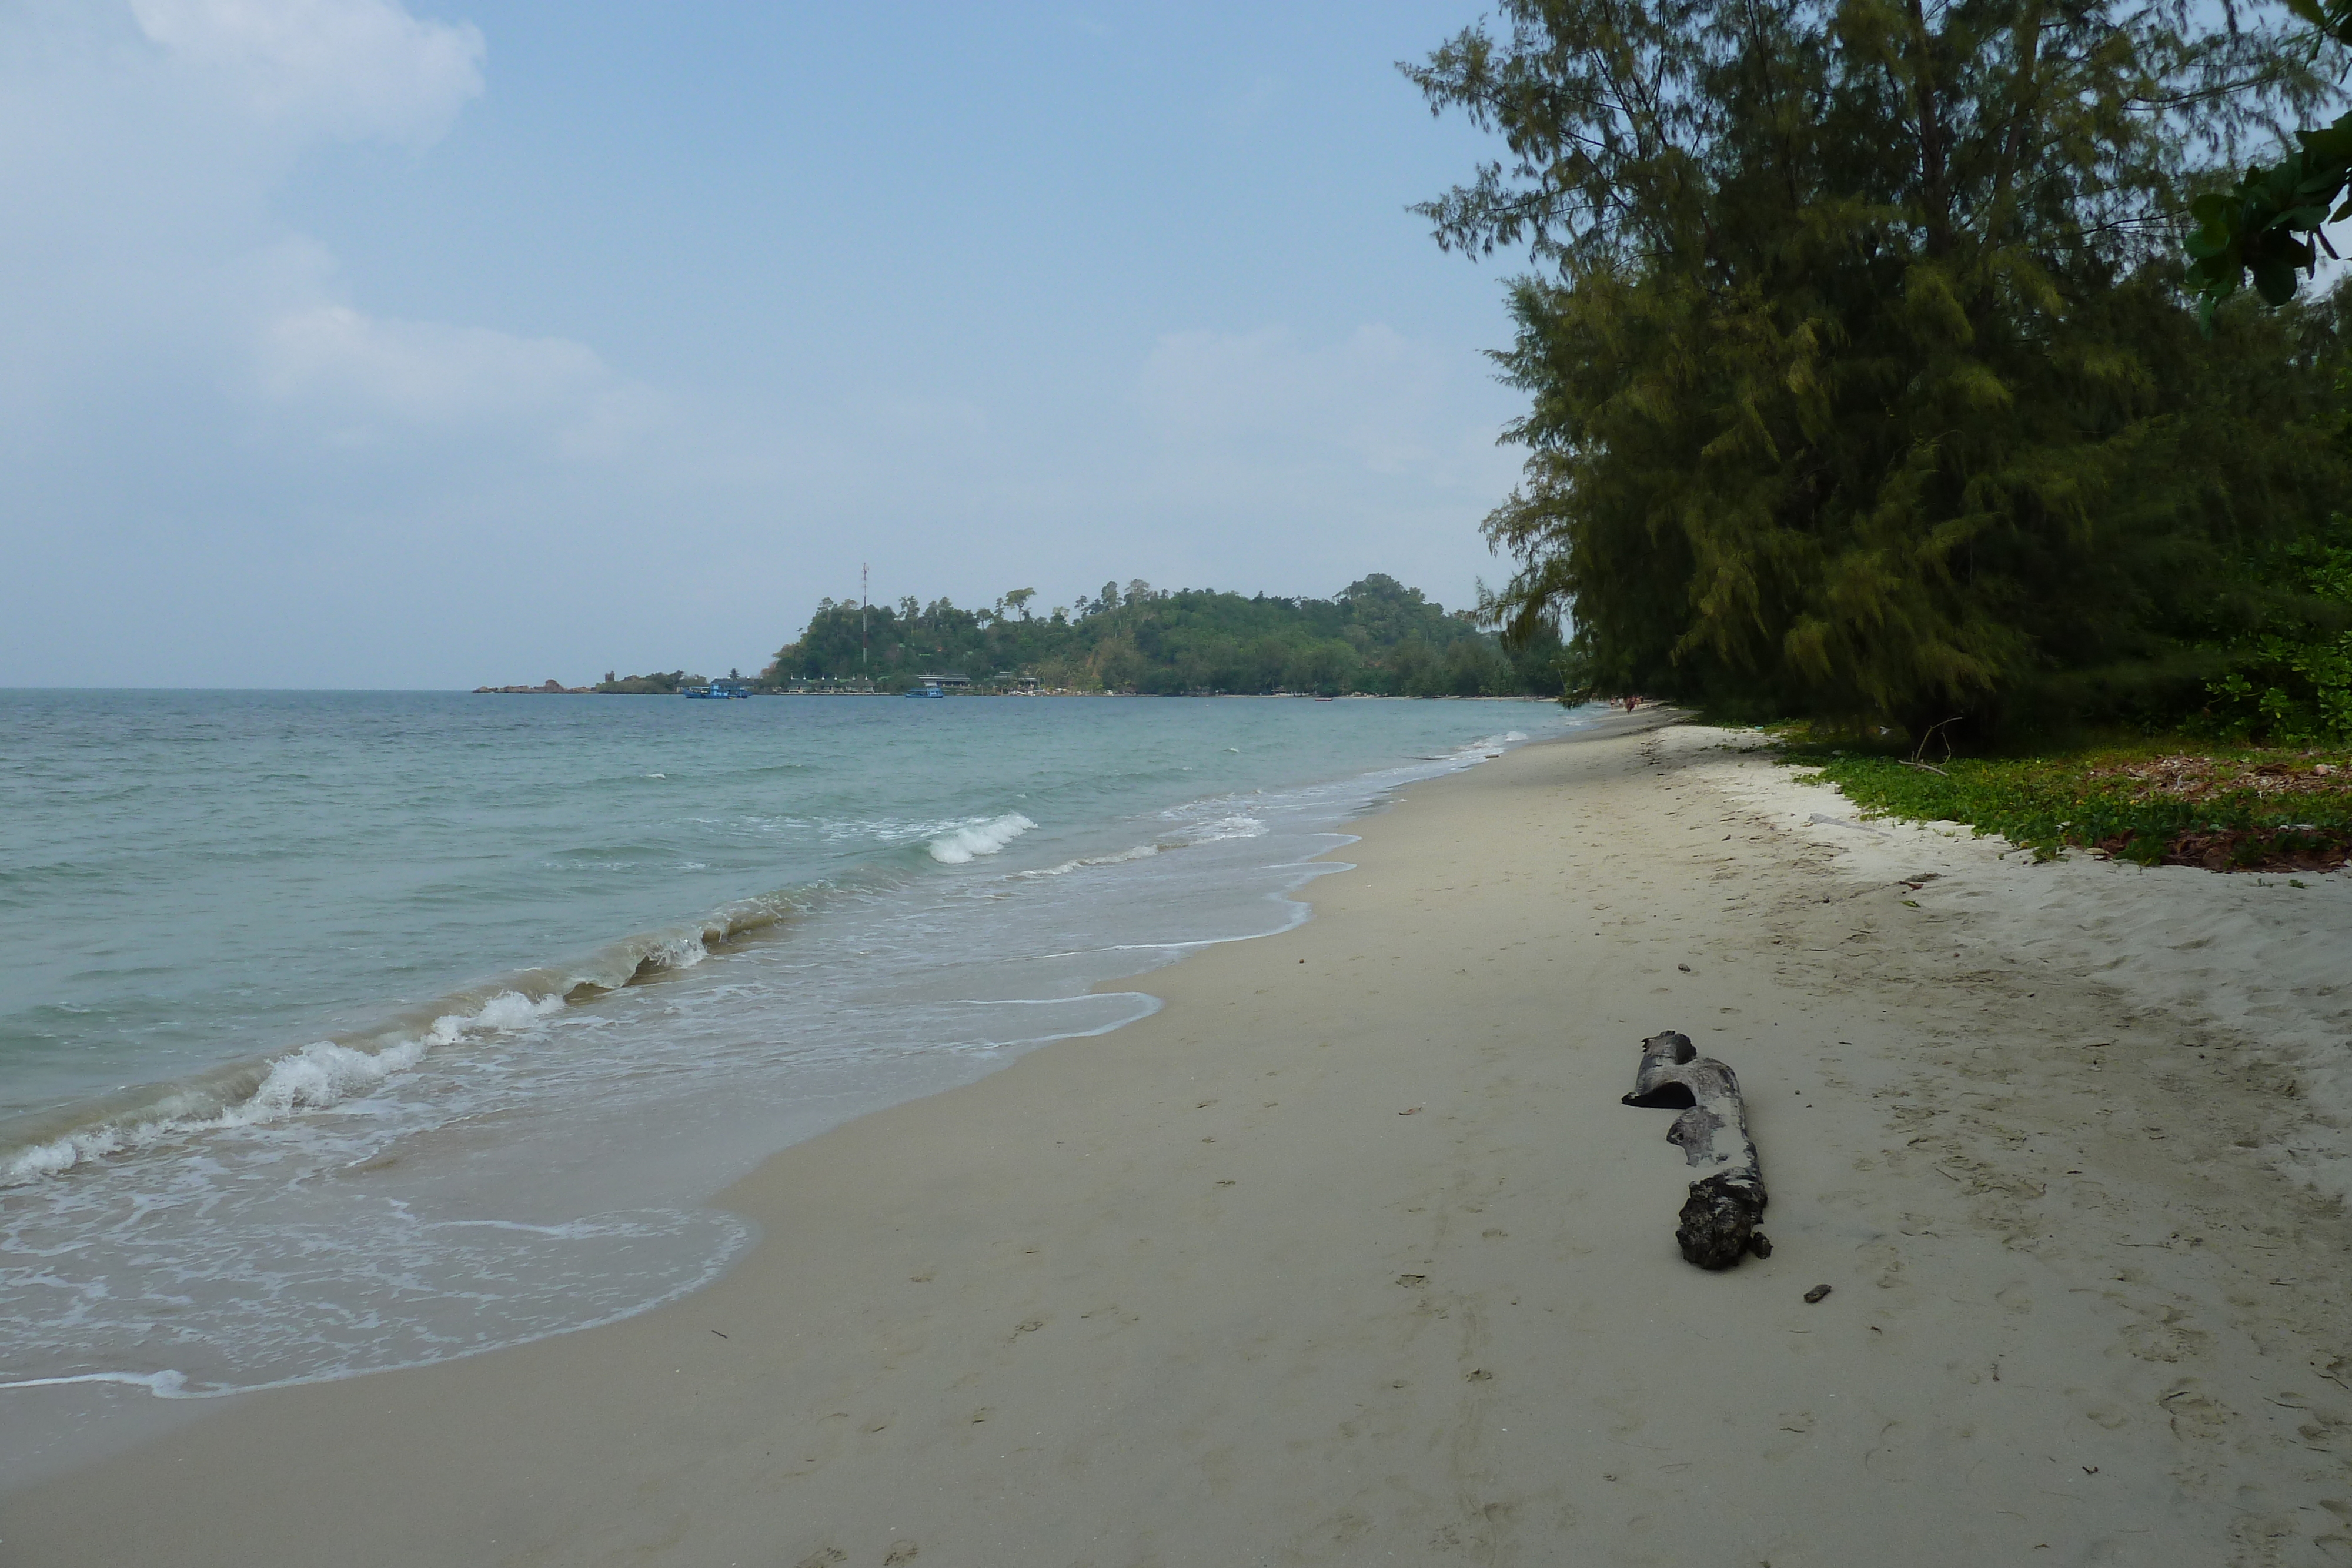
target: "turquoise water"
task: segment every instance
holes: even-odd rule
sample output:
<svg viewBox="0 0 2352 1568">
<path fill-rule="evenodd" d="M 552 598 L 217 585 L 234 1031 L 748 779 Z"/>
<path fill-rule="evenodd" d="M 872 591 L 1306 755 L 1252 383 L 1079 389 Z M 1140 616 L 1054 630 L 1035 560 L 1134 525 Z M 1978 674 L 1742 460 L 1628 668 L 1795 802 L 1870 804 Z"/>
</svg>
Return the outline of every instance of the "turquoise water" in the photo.
<svg viewBox="0 0 2352 1568">
<path fill-rule="evenodd" d="M 1101 987 L 1207 944 L 1282 928 L 1333 827 L 1397 785 L 1585 721 L 1545 704 L 1245 699 L 775 698 L 740 702 L 402 694 L 0 693 L 0 1382 L 100 1377 L 197 1394 L 436 1360 L 635 1312 L 710 1279 L 746 1244 L 741 1224 L 702 1200 L 768 1152 L 867 1109 L 960 1082 L 1043 1040 L 1104 1031 L 1150 1010 L 1150 997 Z"/>
</svg>

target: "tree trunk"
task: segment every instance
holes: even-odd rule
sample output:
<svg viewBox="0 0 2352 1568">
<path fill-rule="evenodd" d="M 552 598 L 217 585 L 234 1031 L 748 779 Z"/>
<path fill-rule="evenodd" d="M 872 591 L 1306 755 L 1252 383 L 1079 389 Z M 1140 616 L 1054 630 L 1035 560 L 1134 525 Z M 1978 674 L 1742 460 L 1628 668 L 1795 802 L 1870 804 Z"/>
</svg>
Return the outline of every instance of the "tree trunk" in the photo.
<svg viewBox="0 0 2352 1568">
<path fill-rule="evenodd" d="M 1645 1040 L 1634 1092 L 1622 1097 L 1626 1105 L 1682 1110 L 1665 1136 L 1684 1150 L 1687 1164 L 1706 1173 L 1692 1182 L 1675 1235 L 1685 1260 L 1708 1270 L 1728 1268 L 1751 1250 L 1759 1258 L 1769 1256 L 1770 1244 L 1757 1228 L 1768 1199 L 1736 1075 L 1725 1063 L 1699 1056 L 1689 1037 L 1671 1030 Z"/>
</svg>

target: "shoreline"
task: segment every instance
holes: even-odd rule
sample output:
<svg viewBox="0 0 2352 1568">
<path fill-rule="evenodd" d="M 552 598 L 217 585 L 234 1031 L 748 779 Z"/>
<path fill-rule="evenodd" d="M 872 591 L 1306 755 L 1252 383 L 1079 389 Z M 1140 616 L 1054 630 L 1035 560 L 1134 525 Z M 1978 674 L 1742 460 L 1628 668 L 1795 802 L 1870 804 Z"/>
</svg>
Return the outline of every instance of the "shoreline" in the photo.
<svg viewBox="0 0 2352 1568">
<path fill-rule="evenodd" d="M 869 1115 L 776 1155 L 718 1200 L 761 1227 L 751 1255 L 701 1292 L 625 1322 L 437 1365 L 226 1399 L 202 1422 L 10 1496 L 0 1563 L 698 1563 L 1067 1562 L 1645 1561 L 1982 1562 L 2050 1546 L 2052 1562 L 2286 1562 L 2336 1550 L 2347 1403 L 2345 1216 L 2234 1140 L 2291 1113 L 2236 1035 L 2165 1006 L 2130 1009 L 2082 960 L 2000 963 L 2009 912 L 1937 906 L 1884 868 L 1789 825 L 1791 784 L 1719 756 L 1728 732 L 1635 734 L 1636 721 L 1412 786 L 1303 890 L 1315 917 L 1284 933 L 1209 949 L 1143 978 L 1160 1011 L 1103 1037 L 1046 1046 L 975 1083 Z M 1684 1170 L 1654 1115 L 1621 1108 L 1642 1034 L 1678 1027 L 1742 1072 L 1772 1195 L 1773 1259 L 1707 1277 L 1674 1255 Z M 1893 832 L 1869 835 L 1872 854 L 1930 853 Z"/>
<path fill-rule="evenodd" d="M 546 794 L 441 828 L 430 810 L 402 811 L 402 769 L 355 768 L 351 786 L 301 807 L 320 832 L 286 834 L 297 849 L 331 847 L 351 806 L 384 805 L 389 834 L 424 848 L 430 872 L 396 854 L 295 854 L 285 897 L 251 897 L 248 932 L 282 938 L 223 951 L 208 862 L 278 837 L 274 813 L 243 834 L 151 814 L 159 891 L 121 927 L 79 919 L 76 900 L 16 922 L 18 945 L 38 962 L 102 937 L 159 957 L 152 987 L 85 985 L 78 999 L 187 1009 L 145 1072 L 136 1035 L 89 1024 L 5 1085 L 31 1114 L 0 1126 L 7 1240 L 6 1382 L 136 1376 L 167 1394 L 208 1394 L 414 1364 L 628 1314 L 709 1277 L 747 1235 L 708 1199 L 777 1147 L 879 1105 L 942 1089 L 1055 1036 L 1091 1033 L 1157 1004 L 1140 996 L 1087 994 L 1099 980 L 1156 967 L 1195 939 L 1260 933 L 1306 912 L 1278 894 L 1332 838 L 1314 836 L 1411 778 L 1470 765 L 1510 734 L 1566 730 L 1593 716 L 1532 707 L 1306 709 L 1242 702 L 1048 713 L 971 708 L 950 730 L 887 708 L 733 731 L 723 742 L 673 744 L 707 727 L 656 706 L 620 745 L 600 726 L 523 723 Z M 300 733 L 363 757 L 379 709 L 457 747 L 436 791 L 465 793 L 478 729 L 457 699 L 308 705 Z M 57 1462 L 57 1419 L 0 1415 L 0 1476 Z M 173 707 L 182 735 L 222 714 L 268 728 L 268 705 L 205 702 Z M 254 1028 L 236 1027 L 240 985 L 256 974 L 275 988 Z M 340 1002 L 334 1018 L 301 1022 L 305 995 Z M 364 949 L 324 938 L 327 928 L 373 934 Z M 270 1044 L 224 1068 L 214 1052 Z"/>
</svg>

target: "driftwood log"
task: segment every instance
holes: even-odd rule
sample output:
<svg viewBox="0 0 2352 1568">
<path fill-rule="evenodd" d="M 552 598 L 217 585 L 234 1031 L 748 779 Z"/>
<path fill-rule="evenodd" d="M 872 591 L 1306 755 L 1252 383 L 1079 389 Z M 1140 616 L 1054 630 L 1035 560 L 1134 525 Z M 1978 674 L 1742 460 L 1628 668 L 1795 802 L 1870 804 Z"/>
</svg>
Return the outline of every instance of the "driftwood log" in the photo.
<svg viewBox="0 0 2352 1568">
<path fill-rule="evenodd" d="M 1622 1097 L 1624 1105 L 1682 1110 L 1665 1136 L 1683 1149 L 1687 1164 L 1706 1172 L 1692 1182 L 1675 1235 L 1685 1260 L 1708 1270 L 1729 1268 L 1748 1252 L 1769 1258 L 1771 1246 L 1758 1228 L 1768 1199 L 1736 1075 L 1727 1064 L 1700 1055 L 1687 1036 L 1669 1030 L 1644 1040 L 1634 1092 Z"/>
</svg>

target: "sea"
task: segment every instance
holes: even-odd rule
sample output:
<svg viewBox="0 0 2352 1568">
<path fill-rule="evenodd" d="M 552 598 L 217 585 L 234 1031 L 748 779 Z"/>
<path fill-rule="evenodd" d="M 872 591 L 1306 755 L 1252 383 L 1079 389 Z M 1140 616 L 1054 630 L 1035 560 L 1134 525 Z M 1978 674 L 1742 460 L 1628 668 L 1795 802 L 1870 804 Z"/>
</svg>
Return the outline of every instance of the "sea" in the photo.
<svg viewBox="0 0 2352 1568">
<path fill-rule="evenodd" d="M 93 1382 L 179 1400 L 430 1363 L 616 1319 L 677 1297 L 719 1276 L 751 1243 L 748 1226 L 710 1199 L 768 1154 L 872 1110 L 963 1083 L 1045 1042 L 1101 1036 L 1155 1010 L 1138 977 L 1202 946 L 1276 933 L 1308 916 L 1298 894 L 1360 817 L 1402 787 L 1591 723 L 1599 711 L 1528 701 L 796 696 L 745 700 L 408 693 L 0 692 L 0 1391 Z"/>
</svg>

